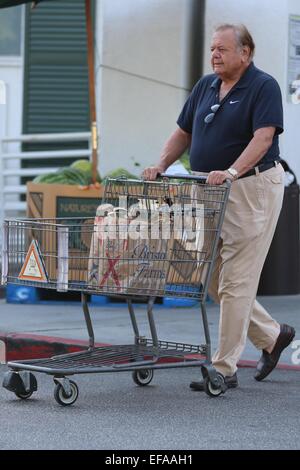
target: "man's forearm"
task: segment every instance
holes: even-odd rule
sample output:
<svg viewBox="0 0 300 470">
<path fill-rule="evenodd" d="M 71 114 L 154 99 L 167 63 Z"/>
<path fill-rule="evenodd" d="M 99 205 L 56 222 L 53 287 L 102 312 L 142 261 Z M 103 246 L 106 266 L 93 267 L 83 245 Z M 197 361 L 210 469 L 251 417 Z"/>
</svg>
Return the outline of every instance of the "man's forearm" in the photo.
<svg viewBox="0 0 300 470">
<path fill-rule="evenodd" d="M 271 146 L 273 141 L 275 131 L 275 127 L 265 127 L 257 130 L 248 145 L 235 162 L 230 166 L 237 171 L 238 177 L 241 176 L 251 169 L 254 168 L 267 152 Z M 209 173 L 207 180 L 207 184 L 223 184 L 228 177 L 233 181 L 235 178 L 227 171 L 220 171 L 216 170 Z"/>
<path fill-rule="evenodd" d="M 262 131 L 256 133 L 248 145 L 242 153 L 232 166 L 236 169 L 239 175 L 242 175 L 257 165 L 257 164 L 263 157 L 265 155 L 272 144 L 272 141 L 274 133 L 273 131 L 268 132 L 266 128 L 266 132 Z"/>
<path fill-rule="evenodd" d="M 177 129 L 170 137 L 167 141 L 163 149 L 158 165 L 162 172 L 166 170 L 169 166 L 181 157 L 182 155 L 191 144 L 191 135 L 187 133 L 180 129 Z"/>
</svg>

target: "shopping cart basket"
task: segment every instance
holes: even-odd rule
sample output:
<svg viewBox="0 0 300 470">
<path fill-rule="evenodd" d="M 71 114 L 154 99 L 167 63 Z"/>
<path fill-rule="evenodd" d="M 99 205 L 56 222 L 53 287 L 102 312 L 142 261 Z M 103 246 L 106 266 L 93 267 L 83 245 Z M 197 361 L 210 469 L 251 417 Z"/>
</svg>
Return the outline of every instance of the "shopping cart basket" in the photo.
<svg viewBox="0 0 300 470">
<path fill-rule="evenodd" d="M 205 304 L 231 182 L 216 186 L 206 184 L 206 177 L 187 176 L 163 177 L 155 181 L 128 180 L 121 178 L 107 180 L 102 201 L 95 218 L 5 220 L 3 231 L 2 262 L 2 284 L 11 283 L 57 290 L 81 292 L 82 306 L 89 339 L 89 347 L 83 351 L 41 359 L 8 362 L 9 371 L 5 374 L 3 386 L 22 399 L 29 398 L 38 387 L 34 372 L 46 373 L 53 376 L 55 384 L 54 396 L 59 405 L 72 405 L 78 397 L 78 386 L 69 377 L 75 374 L 132 371 L 134 382 L 141 386 L 147 385 L 152 381 L 154 369 L 197 366 L 201 369 L 207 394 L 216 397 L 225 392 L 226 388 L 223 377 L 211 365 L 211 344 Z M 154 300 L 165 296 L 194 299 L 200 302 L 205 340 L 205 344 L 195 345 L 158 339 L 153 313 Z M 96 347 L 87 299 L 90 294 L 122 297 L 127 303 L 134 334 L 134 343 Z M 143 299 L 147 301 L 147 313 L 151 335 L 149 340 L 140 334 L 132 301 Z"/>
</svg>

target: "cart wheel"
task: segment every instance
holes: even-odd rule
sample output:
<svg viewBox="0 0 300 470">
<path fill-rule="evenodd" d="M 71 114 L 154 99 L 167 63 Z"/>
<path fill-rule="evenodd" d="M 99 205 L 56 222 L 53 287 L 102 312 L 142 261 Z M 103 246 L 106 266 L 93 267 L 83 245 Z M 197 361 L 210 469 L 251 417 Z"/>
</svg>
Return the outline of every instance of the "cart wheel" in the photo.
<svg viewBox="0 0 300 470">
<path fill-rule="evenodd" d="M 24 400 L 30 398 L 34 391 L 35 390 L 30 390 L 30 391 L 22 393 L 16 392 L 15 391 L 15 395 L 19 398 Z"/>
<path fill-rule="evenodd" d="M 211 397 L 217 397 L 224 393 L 221 387 L 216 389 L 215 387 L 214 389 L 208 376 L 204 380 L 204 387 L 206 394 L 210 396 Z M 222 382 L 220 383 L 224 383 L 224 378 L 222 375 L 218 373 L 218 379 Z"/>
<path fill-rule="evenodd" d="M 132 376 L 133 380 L 136 384 L 140 386 L 144 386 L 148 385 L 152 381 L 154 374 L 154 373 L 153 369 L 142 369 L 144 370 L 139 370 L 133 371 Z"/>
<path fill-rule="evenodd" d="M 3 387 L 10 391 L 14 393 L 16 397 L 24 400 L 29 398 L 37 389 L 37 382 L 36 378 L 33 373 L 26 371 L 14 372 L 16 371 L 9 371 L 5 373 L 3 383 Z"/>
<path fill-rule="evenodd" d="M 69 381 L 71 391 L 71 395 L 69 396 L 66 395 L 64 390 L 61 384 L 57 383 L 54 390 L 54 397 L 58 404 L 62 405 L 63 406 L 69 406 L 73 404 L 77 400 L 78 396 L 79 393 L 77 384 L 73 381 Z"/>
</svg>

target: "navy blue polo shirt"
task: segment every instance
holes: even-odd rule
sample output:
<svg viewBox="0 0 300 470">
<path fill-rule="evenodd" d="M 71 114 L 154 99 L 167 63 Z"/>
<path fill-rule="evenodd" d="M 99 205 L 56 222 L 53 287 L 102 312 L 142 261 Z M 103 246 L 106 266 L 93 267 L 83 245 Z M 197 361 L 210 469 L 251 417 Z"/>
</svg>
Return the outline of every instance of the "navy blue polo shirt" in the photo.
<svg viewBox="0 0 300 470">
<path fill-rule="evenodd" d="M 265 163 L 280 159 L 279 154 L 278 135 L 283 132 L 283 115 L 281 91 L 277 82 L 274 78 L 257 68 L 251 63 L 241 78 L 220 103 L 218 98 L 221 79 L 215 74 L 207 75 L 200 79 L 192 91 L 177 121 L 180 128 L 192 135 L 190 154 L 191 170 L 209 172 L 215 170 L 224 170 L 230 167 L 237 159 L 250 142 L 256 130 L 265 127 L 275 127 L 276 129 L 272 145 L 259 163 Z M 210 107 L 215 104 L 221 104 L 220 108 L 216 112 L 213 120 L 209 123 L 204 122 L 205 117 L 212 112 Z"/>
</svg>

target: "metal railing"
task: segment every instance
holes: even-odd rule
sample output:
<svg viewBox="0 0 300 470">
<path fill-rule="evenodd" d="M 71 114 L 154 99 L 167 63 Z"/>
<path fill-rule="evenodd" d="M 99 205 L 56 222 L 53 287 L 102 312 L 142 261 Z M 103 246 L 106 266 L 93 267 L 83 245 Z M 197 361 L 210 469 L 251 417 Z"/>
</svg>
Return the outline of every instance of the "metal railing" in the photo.
<svg viewBox="0 0 300 470">
<path fill-rule="evenodd" d="M 79 132 L 77 133 L 39 134 L 29 135 L 21 135 L 14 137 L 5 137 L 0 140 L 0 222 L 1 228 L 5 217 L 13 216 L 24 216 L 26 211 L 26 202 L 20 199 L 21 195 L 26 195 L 26 185 L 21 183 L 22 177 L 29 177 L 33 178 L 40 175 L 57 171 L 60 165 L 54 164 L 54 160 L 60 159 L 71 158 L 77 159 L 84 158 L 91 158 L 91 132 Z M 88 142 L 88 148 L 84 149 L 44 151 L 27 151 L 29 152 L 10 150 L 11 144 L 36 143 L 47 143 L 51 142 L 55 143 L 68 142 L 79 142 Z M 22 162 L 26 160 L 44 160 L 48 162 L 47 167 L 39 168 L 38 166 L 30 168 L 22 168 Z M 0 236 L 0 246 L 2 242 L 2 233 Z"/>
</svg>

